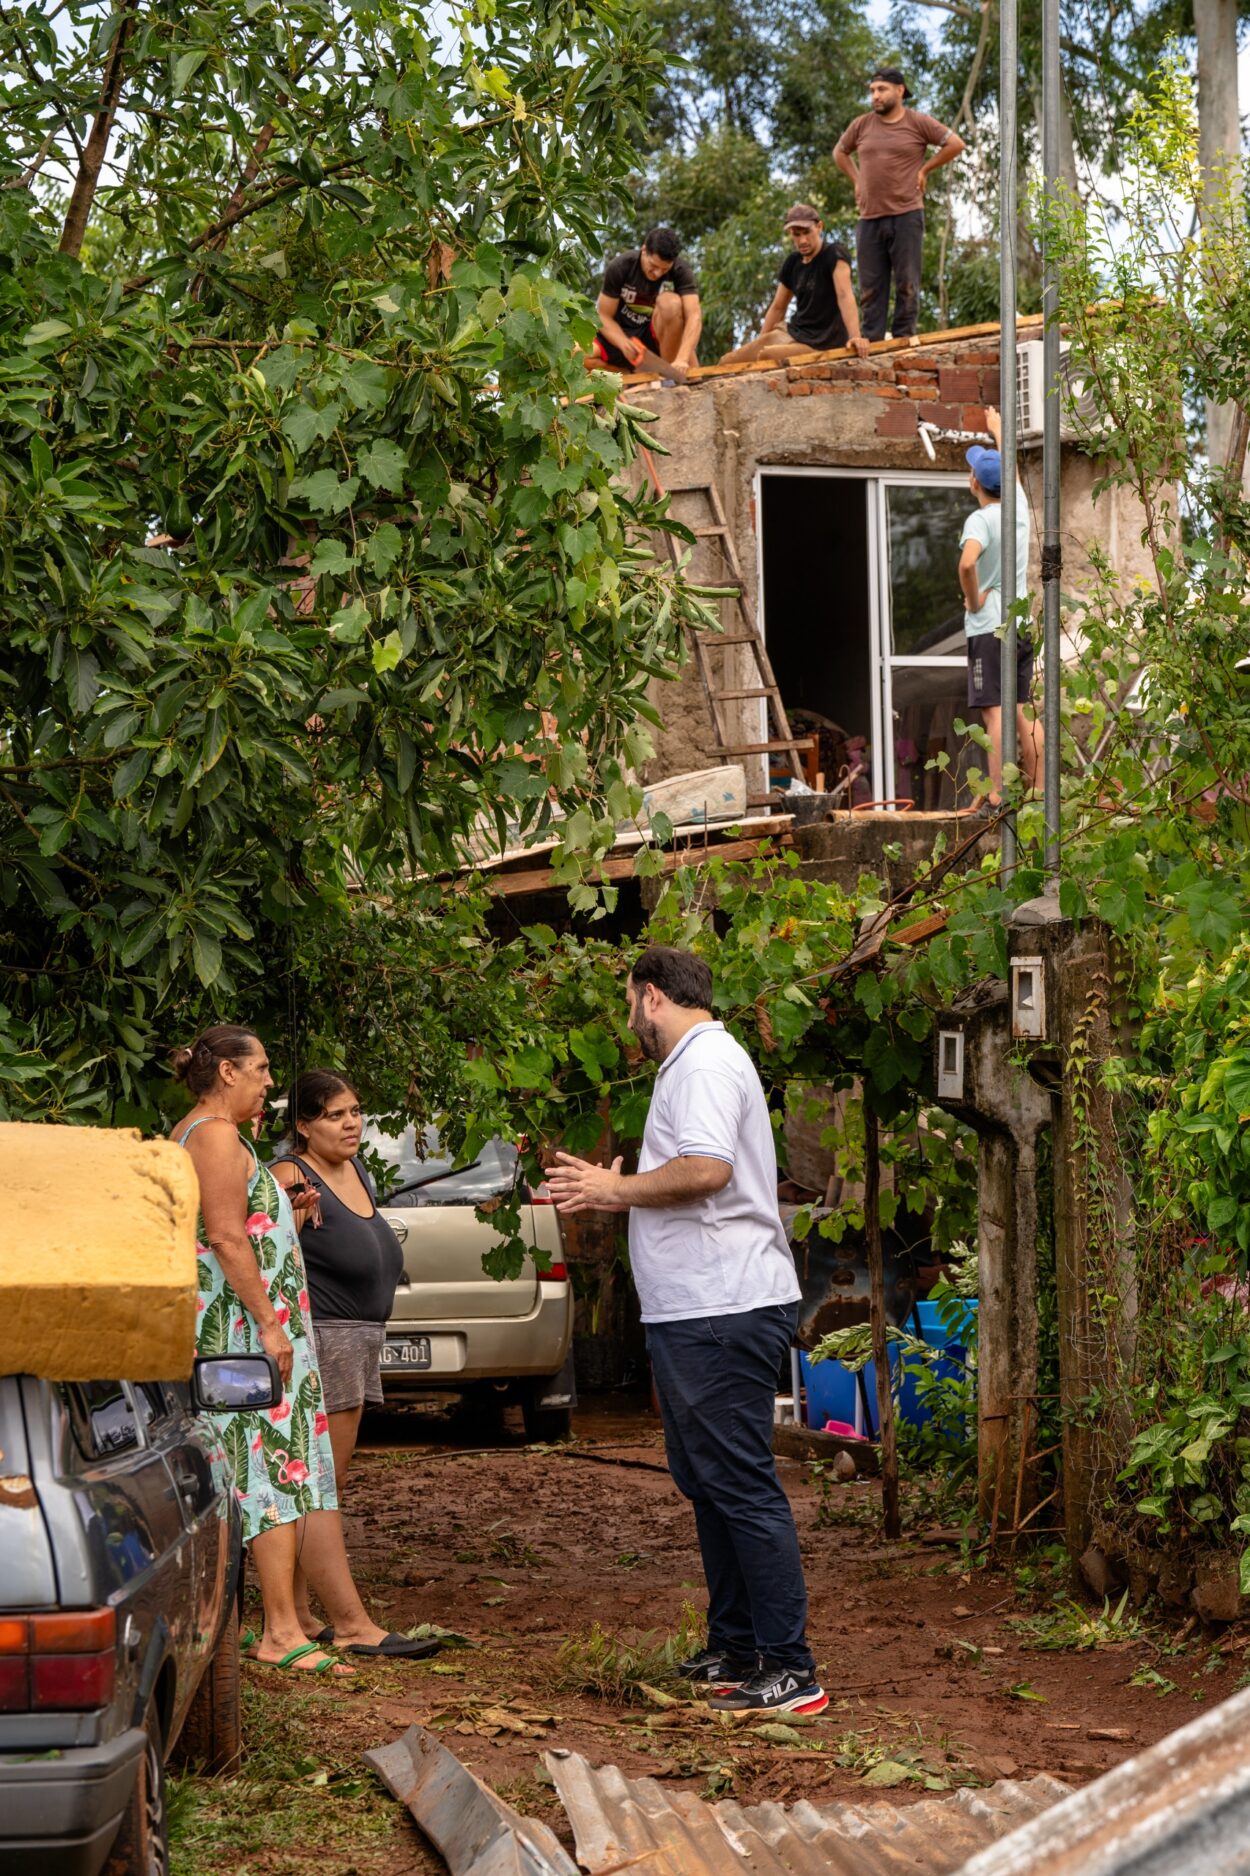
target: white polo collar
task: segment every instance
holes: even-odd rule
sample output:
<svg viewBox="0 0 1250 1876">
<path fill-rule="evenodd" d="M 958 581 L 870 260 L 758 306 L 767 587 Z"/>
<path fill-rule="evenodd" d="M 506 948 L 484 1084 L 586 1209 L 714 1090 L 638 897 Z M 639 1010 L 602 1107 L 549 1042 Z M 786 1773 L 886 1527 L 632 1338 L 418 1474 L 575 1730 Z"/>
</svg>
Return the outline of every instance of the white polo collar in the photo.
<svg viewBox="0 0 1250 1876">
<path fill-rule="evenodd" d="M 668 1056 L 659 1066 L 657 1073 L 657 1080 L 681 1055 L 692 1040 L 699 1035 L 713 1031 L 723 1031 L 725 1027 L 724 1023 L 718 1020 L 711 1020 L 695 1025 L 688 1030 Z"/>
</svg>

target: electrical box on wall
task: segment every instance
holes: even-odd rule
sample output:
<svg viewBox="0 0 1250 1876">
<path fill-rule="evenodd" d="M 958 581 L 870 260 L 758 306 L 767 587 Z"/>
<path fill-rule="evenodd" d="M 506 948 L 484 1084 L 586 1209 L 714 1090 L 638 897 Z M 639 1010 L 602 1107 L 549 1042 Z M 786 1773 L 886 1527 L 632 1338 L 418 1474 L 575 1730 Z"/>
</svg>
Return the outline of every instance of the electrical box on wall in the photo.
<svg viewBox="0 0 1250 1876">
<path fill-rule="evenodd" d="M 1046 1014 L 1045 967 L 1042 956 L 1018 956 L 1010 959 L 1011 1011 L 1011 1032 L 1013 1039 L 1043 1040 L 1047 1037 Z"/>
<path fill-rule="evenodd" d="M 962 1028 L 939 1029 L 937 1037 L 937 1058 L 936 1089 L 939 1100 L 963 1100 L 965 1091 L 964 1050 L 964 1033 Z"/>
</svg>

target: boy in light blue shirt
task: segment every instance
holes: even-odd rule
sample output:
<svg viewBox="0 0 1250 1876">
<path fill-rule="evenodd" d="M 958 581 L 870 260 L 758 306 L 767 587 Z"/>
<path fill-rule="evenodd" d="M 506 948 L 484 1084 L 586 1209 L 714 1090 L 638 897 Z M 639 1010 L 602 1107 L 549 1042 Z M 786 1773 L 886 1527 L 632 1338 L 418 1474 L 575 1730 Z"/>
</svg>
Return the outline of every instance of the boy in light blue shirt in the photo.
<svg viewBox="0 0 1250 1876">
<path fill-rule="evenodd" d="M 968 656 L 968 707 L 979 711 L 990 739 L 989 766 L 990 792 L 979 805 L 995 810 L 1001 803 L 1002 757 L 1001 632 L 1003 622 L 1001 516 L 1001 418 L 991 406 L 985 415 L 995 448 L 971 447 L 965 454 L 971 470 L 970 488 L 979 506 L 964 523 L 960 543 L 959 578 L 964 601 Z M 1027 784 L 1034 787 L 1041 762 L 1041 725 L 1023 709 L 1030 700 L 1034 666 L 1034 646 L 1027 628 L 1017 625 L 1017 719 L 1020 766 Z M 1016 598 L 1027 597 L 1030 534 L 1029 511 L 1022 487 L 1016 482 Z"/>
</svg>

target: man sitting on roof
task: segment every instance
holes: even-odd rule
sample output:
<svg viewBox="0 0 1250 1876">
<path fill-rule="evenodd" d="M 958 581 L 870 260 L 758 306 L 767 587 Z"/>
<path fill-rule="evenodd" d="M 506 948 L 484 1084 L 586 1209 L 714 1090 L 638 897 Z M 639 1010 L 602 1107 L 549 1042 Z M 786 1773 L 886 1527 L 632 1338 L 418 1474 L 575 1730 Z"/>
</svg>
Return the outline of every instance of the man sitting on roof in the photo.
<svg viewBox="0 0 1250 1876">
<path fill-rule="evenodd" d="M 790 358 L 849 345 L 862 356 L 868 343 L 862 338 L 848 251 L 835 241 L 826 241 L 822 222 L 816 208 L 797 202 L 787 213 L 783 230 L 790 235 L 794 246 L 781 265 L 776 291 L 757 338 L 723 356 L 720 363 L 745 363 L 761 358 Z M 795 307 L 787 326 L 785 316 L 793 301 Z"/>
<path fill-rule="evenodd" d="M 661 227 L 650 229 L 640 248 L 619 255 L 607 265 L 597 303 L 600 330 L 585 361 L 591 370 L 606 365 L 629 371 L 644 365 L 647 351 L 685 369 L 695 364 L 702 319 L 697 283 L 691 264 L 681 258 L 681 243 L 673 229 Z"/>
</svg>

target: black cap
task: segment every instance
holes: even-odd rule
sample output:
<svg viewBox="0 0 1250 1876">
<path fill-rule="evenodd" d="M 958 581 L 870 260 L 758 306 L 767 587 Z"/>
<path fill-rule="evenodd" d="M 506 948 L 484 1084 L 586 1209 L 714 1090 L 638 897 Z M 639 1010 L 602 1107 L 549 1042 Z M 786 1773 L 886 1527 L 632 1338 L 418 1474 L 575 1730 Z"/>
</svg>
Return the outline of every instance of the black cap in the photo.
<svg viewBox="0 0 1250 1876">
<path fill-rule="evenodd" d="M 878 80 L 903 87 L 904 98 L 912 95 L 902 72 L 897 68 L 878 68 L 872 75 L 870 83 Z"/>
</svg>

